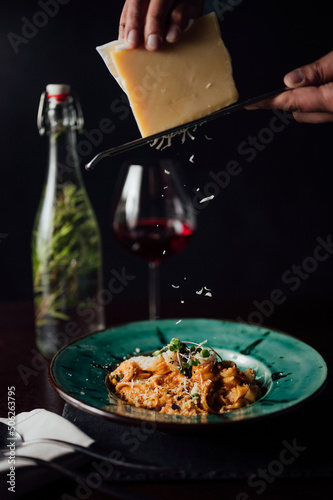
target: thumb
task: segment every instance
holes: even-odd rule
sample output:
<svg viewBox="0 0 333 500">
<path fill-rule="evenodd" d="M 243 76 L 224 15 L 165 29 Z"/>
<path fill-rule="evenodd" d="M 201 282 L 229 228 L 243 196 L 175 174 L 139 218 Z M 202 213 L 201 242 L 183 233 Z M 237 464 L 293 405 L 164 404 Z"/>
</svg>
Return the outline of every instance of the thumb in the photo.
<svg viewBox="0 0 333 500">
<path fill-rule="evenodd" d="M 315 62 L 296 69 L 285 75 L 284 80 L 285 85 L 290 88 L 294 88 L 308 86 L 318 86 L 333 81 L 333 51 L 332 51 Z"/>
</svg>

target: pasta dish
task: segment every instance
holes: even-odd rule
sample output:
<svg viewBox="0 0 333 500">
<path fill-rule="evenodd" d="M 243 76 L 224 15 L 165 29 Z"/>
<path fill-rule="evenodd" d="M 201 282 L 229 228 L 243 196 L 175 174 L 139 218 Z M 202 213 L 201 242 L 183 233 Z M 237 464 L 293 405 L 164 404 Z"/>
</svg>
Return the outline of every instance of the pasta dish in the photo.
<svg viewBox="0 0 333 500">
<path fill-rule="evenodd" d="M 255 369 L 248 368 L 241 372 L 233 361 L 222 360 L 218 354 L 210 347 L 206 345 L 206 341 L 199 344 L 174 338 L 167 346 L 149 356 L 135 356 L 120 363 L 118 367 L 108 374 L 108 381 L 114 389 L 115 394 L 128 404 L 162 413 L 179 415 L 220 414 L 247 406 L 256 401 L 265 394 L 265 389 L 256 377 Z"/>
</svg>

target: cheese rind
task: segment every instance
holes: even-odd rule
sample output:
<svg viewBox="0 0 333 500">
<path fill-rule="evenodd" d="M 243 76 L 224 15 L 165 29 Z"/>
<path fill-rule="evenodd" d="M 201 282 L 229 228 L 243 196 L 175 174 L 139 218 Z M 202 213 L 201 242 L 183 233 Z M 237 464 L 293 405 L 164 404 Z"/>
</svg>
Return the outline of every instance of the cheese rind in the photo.
<svg viewBox="0 0 333 500">
<path fill-rule="evenodd" d="M 143 46 L 133 50 L 124 48 L 123 42 L 117 41 L 97 48 L 110 71 L 128 96 L 132 110 L 141 133 L 145 137 L 203 117 L 238 100 L 238 94 L 232 74 L 231 58 L 221 38 L 219 26 L 215 13 L 210 13 L 196 20 L 177 43 L 173 44 L 166 43 L 158 52 L 149 52 Z"/>
</svg>

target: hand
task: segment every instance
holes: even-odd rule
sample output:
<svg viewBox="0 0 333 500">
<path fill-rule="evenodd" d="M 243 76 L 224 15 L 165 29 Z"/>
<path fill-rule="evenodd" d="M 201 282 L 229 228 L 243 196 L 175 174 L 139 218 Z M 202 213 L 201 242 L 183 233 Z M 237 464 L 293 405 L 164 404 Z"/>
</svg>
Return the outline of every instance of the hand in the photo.
<svg viewBox="0 0 333 500">
<path fill-rule="evenodd" d="M 187 27 L 190 20 L 199 17 L 202 13 L 204 0 L 126 0 L 123 9 L 120 19 L 119 32 L 119 39 L 126 40 L 130 48 L 135 48 L 143 44 L 149 51 L 157 51 L 165 40 L 171 43 L 176 42 Z"/>
<path fill-rule="evenodd" d="M 292 111 L 296 121 L 310 123 L 321 123 L 333 121 L 333 51 L 315 62 L 296 69 L 287 74 L 284 78 L 285 85 L 293 90 L 288 91 L 281 94 L 276 97 L 258 103 L 249 109 L 279 109 Z"/>
</svg>

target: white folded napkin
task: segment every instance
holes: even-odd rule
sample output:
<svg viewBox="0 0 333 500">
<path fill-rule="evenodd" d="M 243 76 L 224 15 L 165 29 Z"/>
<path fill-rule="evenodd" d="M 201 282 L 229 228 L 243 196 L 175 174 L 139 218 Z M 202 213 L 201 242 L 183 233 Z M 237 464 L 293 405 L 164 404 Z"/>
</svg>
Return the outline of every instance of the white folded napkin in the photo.
<svg viewBox="0 0 333 500">
<path fill-rule="evenodd" d="M 58 439 L 87 447 L 95 441 L 78 429 L 75 425 L 59 415 L 43 409 L 36 409 L 29 412 L 24 412 L 17 415 L 15 419 L 15 430 L 22 435 L 26 442 L 34 439 L 43 438 L 47 438 Z M 19 459 L 20 455 L 38 458 L 49 461 L 73 451 L 69 448 L 55 444 L 43 443 L 36 443 L 17 447 L 13 444 L 11 448 L 14 452 L 15 462 L 15 467 L 26 465 L 33 465 L 33 461 Z M 0 461 L 0 473 L 9 468 L 9 464 L 8 460 L 4 459 Z M 0 418 L 0 421 L 8 424 L 8 418 Z M 15 443 L 15 439 L 9 440 L 7 444 Z"/>
</svg>

